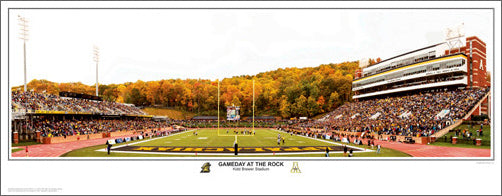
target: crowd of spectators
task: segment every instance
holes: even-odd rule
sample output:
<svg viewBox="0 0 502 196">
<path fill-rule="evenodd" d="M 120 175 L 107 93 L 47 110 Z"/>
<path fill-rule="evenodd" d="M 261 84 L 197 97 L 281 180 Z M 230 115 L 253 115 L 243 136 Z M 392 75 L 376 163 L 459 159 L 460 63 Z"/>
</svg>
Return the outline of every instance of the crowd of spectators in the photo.
<svg viewBox="0 0 502 196">
<path fill-rule="evenodd" d="M 171 124 L 167 122 L 160 122 L 149 120 L 140 119 L 140 120 L 75 120 L 71 119 L 65 120 L 36 119 L 32 119 L 27 121 L 28 129 L 41 132 L 41 136 L 46 137 L 64 137 L 74 135 L 82 135 L 98 133 L 105 132 L 126 131 L 133 130 L 154 130 L 166 128 L 171 127 Z"/>
<path fill-rule="evenodd" d="M 26 92 L 12 91 L 12 111 L 34 111 L 38 110 L 53 111 L 78 112 L 85 112 L 97 114 L 116 115 L 126 114 L 131 115 L 144 115 L 145 113 L 138 108 L 128 105 L 120 103 L 105 101 L 100 101 L 76 98 L 62 97 L 55 95 L 43 93 L 39 93 L 27 91 Z"/>
<path fill-rule="evenodd" d="M 254 122 L 254 127 L 260 127 L 299 130 L 298 134 L 314 137 L 325 137 L 327 133 L 335 133 L 332 131 L 363 132 L 391 135 L 412 136 L 429 136 L 451 124 L 456 120 L 465 116 L 486 93 L 490 89 L 469 89 L 463 90 L 432 92 L 368 100 L 346 103 L 318 120 L 301 122 L 297 121 L 258 120 Z M 80 134 L 89 134 L 103 132 L 109 132 L 125 130 L 135 130 L 161 128 L 169 127 L 173 123 L 189 128 L 215 128 L 219 125 L 217 120 L 184 120 L 168 122 L 157 122 L 149 119 L 133 120 L 53 120 L 43 119 L 32 119 L 28 124 L 30 129 L 40 131 L 44 137 L 66 136 Z M 36 110 L 78 112 L 88 112 L 96 114 L 130 114 L 141 115 L 146 113 L 133 106 L 113 102 L 61 97 L 49 94 L 30 92 L 12 92 L 12 110 Z M 219 124 L 221 128 L 240 127 L 252 127 L 252 120 L 230 121 L 221 120 Z M 329 134 L 334 138 L 341 138 L 346 135 Z M 310 130 L 322 130 L 321 134 Z"/>
<path fill-rule="evenodd" d="M 334 130 L 338 131 L 357 132 L 372 132 L 380 134 L 411 136 L 429 136 L 451 124 L 456 120 L 465 116 L 486 93 L 488 89 L 472 89 L 467 90 L 461 90 L 421 93 L 403 96 L 360 101 L 345 104 L 318 120 L 301 123 L 294 126 L 298 129 L 303 130 L 315 128 L 326 132 Z M 437 114 L 442 113 L 442 115 Z"/>
</svg>

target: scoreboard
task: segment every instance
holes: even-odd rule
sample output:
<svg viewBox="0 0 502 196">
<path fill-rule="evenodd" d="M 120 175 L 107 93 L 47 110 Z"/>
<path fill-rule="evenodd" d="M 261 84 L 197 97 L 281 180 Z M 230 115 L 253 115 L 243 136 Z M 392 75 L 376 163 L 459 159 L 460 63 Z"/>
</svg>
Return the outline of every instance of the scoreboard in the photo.
<svg viewBox="0 0 502 196">
<path fill-rule="evenodd" d="M 240 120 L 240 116 L 239 112 L 240 110 L 240 106 L 227 106 L 227 120 L 231 120 L 233 121 Z"/>
</svg>

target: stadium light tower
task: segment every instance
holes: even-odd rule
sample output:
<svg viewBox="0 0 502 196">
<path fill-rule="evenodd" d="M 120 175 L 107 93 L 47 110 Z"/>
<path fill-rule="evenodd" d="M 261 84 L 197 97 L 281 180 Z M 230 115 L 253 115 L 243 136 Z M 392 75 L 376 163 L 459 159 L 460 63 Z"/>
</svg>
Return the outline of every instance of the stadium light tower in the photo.
<svg viewBox="0 0 502 196">
<path fill-rule="evenodd" d="M 462 40 L 465 36 L 464 25 L 464 23 L 461 23 L 461 24 L 455 27 L 446 28 L 445 34 L 446 40 L 446 44 L 448 45 L 449 49 L 449 54 L 451 54 L 453 49 L 457 49 L 459 50 L 455 53 L 460 53 L 460 49 L 463 45 Z"/>
<path fill-rule="evenodd" d="M 20 39 L 23 40 L 24 59 L 24 92 L 28 91 L 27 90 L 27 86 L 26 61 L 26 42 L 28 39 L 28 21 L 23 17 L 19 15 L 18 16 L 19 24 L 21 28 Z"/>
<path fill-rule="evenodd" d="M 96 96 L 98 96 L 98 71 L 99 55 L 99 48 L 96 46 L 94 46 L 94 58 L 93 58 L 96 63 Z"/>
</svg>

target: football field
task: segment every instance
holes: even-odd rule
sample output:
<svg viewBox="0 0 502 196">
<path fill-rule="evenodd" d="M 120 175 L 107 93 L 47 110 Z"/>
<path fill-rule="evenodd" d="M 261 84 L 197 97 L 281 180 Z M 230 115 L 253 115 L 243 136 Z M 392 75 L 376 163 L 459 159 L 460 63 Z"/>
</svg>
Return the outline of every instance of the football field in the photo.
<svg viewBox="0 0 502 196">
<path fill-rule="evenodd" d="M 170 136 L 161 138 L 143 143 L 135 144 L 135 146 L 183 146 L 206 147 L 233 147 L 234 142 L 237 138 L 238 147 L 248 147 L 257 146 L 261 147 L 268 146 L 319 146 L 334 145 L 332 144 L 300 136 L 291 135 L 284 132 L 270 129 L 255 129 L 256 134 L 241 134 L 240 131 L 245 129 L 226 129 L 220 128 L 219 133 L 217 129 L 201 129 L 184 132 Z M 281 140 L 281 145 L 277 145 L 277 140 L 280 133 L 280 137 L 284 137 L 284 145 Z M 234 134 L 234 130 L 238 130 L 239 134 Z M 197 132 L 197 136 L 193 134 Z M 245 130 L 251 130 L 250 128 Z"/>
<path fill-rule="evenodd" d="M 235 155 L 236 147 L 233 145 L 238 144 L 237 152 L 241 155 L 264 155 L 287 154 L 314 154 L 325 153 L 326 151 L 339 152 L 343 152 L 343 146 L 339 144 L 325 140 L 290 134 L 276 130 L 270 129 L 255 129 L 255 132 L 250 129 L 197 129 L 172 135 L 129 144 L 113 148 L 114 152 L 136 153 L 159 154 L 188 155 Z M 357 147 L 348 146 L 348 149 L 356 152 L 373 151 Z"/>
<path fill-rule="evenodd" d="M 159 154 L 196 155 L 235 155 L 234 143 L 238 143 L 238 154 L 243 155 L 266 155 L 285 154 L 312 154 L 325 153 L 327 149 L 334 152 L 343 152 L 343 146 L 339 144 L 324 140 L 289 134 L 277 130 L 269 129 L 255 129 L 254 133 L 251 129 L 212 129 L 198 129 L 144 141 L 138 141 L 138 142 L 120 146 L 113 148 L 114 152 L 138 153 Z M 373 151 L 357 147 L 348 146 L 349 151 L 351 148 L 354 152 Z"/>
<path fill-rule="evenodd" d="M 137 140 L 113 145 L 110 156 L 105 149 L 107 145 L 100 145 L 76 150 L 62 155 L 65 157 L 104 157 L 108 156 L 117 157 L 184 157 L 188 156 L 215 157 L 220 157 L 235 156 L 234 141 L 238 144 L 238 156 L 242 156 L 251 157 L 256 156 L 267 157 L 271 156 L 304 157 L 320 157 L 325 156 L 327 147 L 331 156 L 336 157 L 344 156 L 343 151 L 343 147 L 344 143 L 335 142 L 328 140 L 307 137 L 299 135 L 293 135 L 274 129 L 255 129 L 256 134 L 240 134 L 245 129 L 234 129 L 240 131 L 236 135 L 233 129 L 229 129 L 221 128 L 218 133 L 218 129 L 198 129 L 181 132 L 161 137 L 146 138 L 142 140 Z M 349 144 L 348 150 L 352 149 L 355 157 L 395 157 L 408 156 L 410 155 L 389 149 L 382 149 L 381 153 L 376 153 L 375 149 L 367 149 L 367 146 L 361 145 Z M 280 144 L 276 143 L 280 134 L 281 140 Z M 247 130 L 252 132 L 252 128 Z"/>
</svg>

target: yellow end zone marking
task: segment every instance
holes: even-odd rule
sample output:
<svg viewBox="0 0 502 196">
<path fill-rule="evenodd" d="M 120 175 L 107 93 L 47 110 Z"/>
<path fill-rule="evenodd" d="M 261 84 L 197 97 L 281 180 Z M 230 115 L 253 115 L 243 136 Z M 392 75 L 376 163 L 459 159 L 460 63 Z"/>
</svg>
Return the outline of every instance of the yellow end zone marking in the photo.
<svg viewBox="0 0 502 196">
<path fill-rule="evenodd" d="M 150 151 L 154 149 L 156 147 L 140 147 L 135 149 L 136 150 L 143 150 Z"/>
<path fill-rule="evenodd" d="M 326 149 L 335 150 L 341 153 L 341 148 L 335 148 L 332 146 L 308 146 L 304 147 L 300 146 L 294 146 L 290 147 L 242 147 L 237 149 L 241 152 L 249 153 L 264 152 L 274 153 L 291 152 L 322 152 Z M 234 152 L 234 147 L 179 147 L 181 146 L 175 147 L 150 147 L 146 146 L 144 147 L 132 148 L 132 150 L 146 152 L 144 151 L 167 152 L 210 152 L 214 152 L 225 153 Z"/>
</svg>

